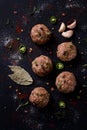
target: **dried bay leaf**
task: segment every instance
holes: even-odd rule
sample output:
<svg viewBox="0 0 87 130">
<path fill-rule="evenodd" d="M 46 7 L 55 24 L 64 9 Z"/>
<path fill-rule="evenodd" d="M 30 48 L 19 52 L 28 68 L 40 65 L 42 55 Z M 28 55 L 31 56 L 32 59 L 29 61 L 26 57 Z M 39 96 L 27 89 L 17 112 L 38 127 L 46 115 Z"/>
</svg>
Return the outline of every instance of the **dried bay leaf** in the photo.
<svg viewBox="0 0 87 130">
<path fill-rule="evenodd" d="M 20 85 L 27 85 L 25 86 L 30 85 L 33 83 L 33 80 L 29 73 L 24 69 L 22 67 L 18 66 L 8 66 L 11 70 L 13 73 L 14 74 L 9 74 L 8 76 L 15 82 Z"/>
</svg>

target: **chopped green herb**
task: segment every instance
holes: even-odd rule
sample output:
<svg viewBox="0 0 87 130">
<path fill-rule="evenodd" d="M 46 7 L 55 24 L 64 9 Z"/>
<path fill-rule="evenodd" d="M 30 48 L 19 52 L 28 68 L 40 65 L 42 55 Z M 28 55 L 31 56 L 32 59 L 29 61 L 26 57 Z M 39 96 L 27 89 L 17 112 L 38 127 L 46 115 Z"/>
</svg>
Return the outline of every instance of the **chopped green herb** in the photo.
<svg viewBox="0 0 87 130">
<path fill-rule="evenodd" d="M 85 39 L 84 40 L 87 44 L 87 39 Z"/>
<path fill-rule="evenodd" d="M 38 65 L 36 61 L 35 60 L 34 63 L 37 67 Z"/>
<path fill-rule="evenodd" d="M 19 105 L 16 109 L 17 112 L 20 108 L 21 107 L 28 105 L 29 102 L 28 101 L 24 103 L 20 103 Z"/>
<path fill-rule="evenodd" d="M 46 67 L 49 69 L 50 68 L 50 64 L 48 63 L 46 63 Z"/>
<path fill-rule="evenodd" d="M 21 39 L 18 37 L 15 39 L 18 41 Z"/>
<path fill-rule="evenodd" d="M 59 69 L 59 70 L 64 68 L 64 64 L 60 62 L 56 64 L 56 68 Z"/>
<path fill-rule="evenodd" d="M 77 96 L 77 99 L 80 99 L 80 96 Z"/>
<path fill-rule="evenodd" d="M 66 108 L 66 103 L 63 101 L 59 101 L 59 102 L 58 104 L 60 108 Z"/>
<path fill-rule="evenodd" d="M 40 7 L 34 6 L 32 12 L 31 11 L 30 15 L 35 15 L 33 14 L 41 12 L 41 9 L 38 8 Z"/>
<path fill-rule="evenodd" d="M 59 84 L 56 86 L 60 89 L 62 85 L 60 84 Z"/>
<path fill-rule="evenodd" d="M 83 67 L 87 67 L 87 64 L 84 64 Z"/>
<path fill-rule="evenodd" d="M 54 16 L 51 16 L 50 19 L 50 23 L 52 24 L 56 24 L 57 20 L 58 19 Z"/>
<path fill-rule="evenodd" d="M 68 54 L 68 51 L 64 51 L 63 55 L 68 56 L 69 52 Z"/>
<path fill-rule="evenodd" d="M 26 49 L 25 45 L 21 44 L 19 47 L 19 52 L 23 54 L 25 53 L 27 49 Z"/>
<path fill-rule="evenodd" d="M 7 19 L 6 24 L 7 25 L 9 25 L 10 21 L 11 20 Z"/>
<path fill-rule="evenodd" d="M 71 48 L 72 50 L 73 46 L 72 43 L 71 45 L 70 43 L 69 48 Z"/>
<path fill-rule="evenodd" d="M 60 112 L 62 111 L 57 111 L 59 112 L 55 113 L 55 116 L 59 119 L 64 119 L 66 115 L 65 111 Z"/>
</svg>

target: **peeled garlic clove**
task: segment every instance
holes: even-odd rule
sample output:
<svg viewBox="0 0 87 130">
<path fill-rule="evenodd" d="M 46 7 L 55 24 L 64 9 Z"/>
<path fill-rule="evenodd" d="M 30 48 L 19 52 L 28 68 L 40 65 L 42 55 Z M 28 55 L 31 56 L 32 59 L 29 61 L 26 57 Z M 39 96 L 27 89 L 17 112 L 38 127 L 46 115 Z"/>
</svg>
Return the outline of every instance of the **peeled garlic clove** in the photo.
<svg viewBox="0 0 87 130">
<path fill-rule="evenodd" d="M 62 33 L 61 35 L 66 38 L 68 38 L 72 37 L 72 36 L 74 32 L 73 30 L 69 30 L 67 31 Z"/>
<path fill-rule="evenodd" d="M 75 19 L 74 22 L 66 26 L 68 27 L 66 28 L 73 29 L 76 27 L 77 21 Z"/>
<path fill-rule="evenodd" d="M 65 24 L 62 22 L 58 31 L 60 33 L 64 32 L 66 28 Z"/>
</svg>

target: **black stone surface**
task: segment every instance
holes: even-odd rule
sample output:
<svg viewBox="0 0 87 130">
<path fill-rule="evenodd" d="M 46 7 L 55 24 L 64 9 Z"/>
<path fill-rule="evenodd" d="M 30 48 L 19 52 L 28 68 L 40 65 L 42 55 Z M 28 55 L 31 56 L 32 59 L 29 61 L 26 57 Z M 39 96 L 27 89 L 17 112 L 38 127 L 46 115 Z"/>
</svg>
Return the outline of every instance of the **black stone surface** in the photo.
<svg viewBox="0 0 87 130">
<path fill-rule="evenodd" d="M 55 130 L 87 130 L 87 73 L 87 69 L 82 66 L 87 63 L 87 5 L 87 0 L 80 1 L 82 0 L 13 0 L 15 1 L 9 0 L 0 0 L 0 130 Z M 66 95 L 62 94 L 56 89 L 55 84 L 55 79 L 58 74 L 64 70 L 60 71 L 55 68 L 56 63 L 60 61 L 56 56 L 56 49 L 57 45 L 65 41 L 70 41 L 72 40 L 76 46 L 78 50 L 78 54 L 75 60 L 70 62 L 64 63 L 65 67 L 64 69 L 70 71 L 74 73 L 77 79 L 77 84 L 75 92 L 71 94 Z M 21 108 L 16 111 L 17 108 L 20 102 L 19 98 L 17 94 L 17 90 L 26 96 L 20 100 L 23 104 L 28 101 L 28 97 L 30 93 L 33 88 L 38 86 L 42 86 L 46 88 L 50 94 L 50 101 L 47 107 L 42 109 L 38 109 L 29 102 L 29 104 Z M 33 73 L 31 69 L 31 61 L 36 57 L 41 54 L 49 56 L 52 60 L 54 64 L 54 69 L 51 74 L 44 78 L 40 78 Z M 30 37 L 30 31 L 33 25 L 38 23 L 42 23 L 48 26 L 50 30 L 52 30 L 53 35 L 51 41 L 47 44 L 43 46 L 38 46 L 33 43 Z M 18 85 L 11 80 L 8 76 L 11 72 L 7 65 L 19 65 L 29 72 L 34 79 L 34 83 L 27 87 Z M 58 32 L 59 27 L 61 22 L 65 22 L 66 24 L 73 19 L 77 19 L 77 27 L 73 30 L 75 30 L 75 34 L 72 38 L 67 40 L 61 36 Z M 18 48 L 21 43 L 27 47 L 27 54 L 22 55 L 18 52 Z M 52 15 L 57 17 L 58 21 L 54 26 L 48 21 Z M 59 109 L 58 103 L 61 99 L 66 102 L 66 109 Z M 7 48 L 6 46 L 12 38 L 14 42 L 13 42 L 12 49 L 9 49 L 9 45 Z M 22 28 L 24 32 L 18 33 L 16 30 L 17 27 Z M 34 49 L 30 54 L 29 49 L 30 48 Z M 51 91 L 52 86 L 54 89 L 54 91 Z M 77 96 L 80 96 L 80 99 L 77 99 Z M 45 84 L 49 81 L 49 85 Z M 18 41 L 15 39 L 20 38 Z M 14 11 L 17 11 L 16 15 Z M 64 12 L 65 16 L 62 16 Z M 51 29 L 54 28 L 54 30 Z M 22 60 L 19 59 L 22 58 Z"/>
</svg>

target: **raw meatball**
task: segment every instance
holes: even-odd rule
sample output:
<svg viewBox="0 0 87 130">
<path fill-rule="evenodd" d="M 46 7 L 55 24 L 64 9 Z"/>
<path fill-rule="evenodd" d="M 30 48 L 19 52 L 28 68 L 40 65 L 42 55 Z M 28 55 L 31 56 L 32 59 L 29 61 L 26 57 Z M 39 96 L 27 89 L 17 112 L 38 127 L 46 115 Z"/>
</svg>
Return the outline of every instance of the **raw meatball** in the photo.
<svg viewBox="0 0 87 130">
<path fill-rule="evenodd" d="M 40 57 L 35 58 L 32 62 L 32 68 L 33 72 L 37 74 L 38 76 L 42 77 L 47 75 L 52 71 L 53 67 L 53 65 L 51 59 L 49 57 L 42 55 L 38 56 Z"/>
<path fill-rule="evenodd" d="M 60 43 L 62 44 L 58 45 L 57 50 L 57 56 L 60 60 L 65 61 L 70 61 L 76 57 L 77 53 L 76 46 L 71 42 L 63 42 L 65 43 Z"/>
<path fill-rule="evenodd" d="M 51 32 L 48 28 L 48 27 L 43 24 L 38 24 L 34 26 L 33 26 L 31 30 L 31 34 L 30 35 L 32 39 L 32 41 L 40 45 L 47 43 L 50 39 L 51 37 Z"/>
<path fill-rule="evenodd" d="M 57 87 L 58 90 L 63 93 L 69 93 L 74 91 L 76 84 L 76 79 L 73 73 L 66 71 L 65 71 L 61 73 L 57 76 L 56 81 L 56 83 L 55 83 Z"/>
<path fill-rule="evenodd" d="M 47 106 L 47 105 L 49 101 L 49 96 L 50 96 L 48 92 L 45 88 L 41 87 L 36 87 L 38 88 L 33 89 L 29 97 L 29 101 L 38 107 L 42 108 L 46 106 Z"/>
</svg>

